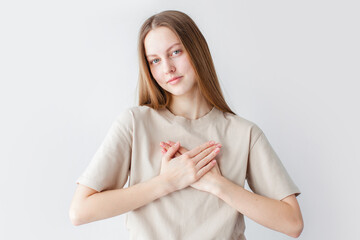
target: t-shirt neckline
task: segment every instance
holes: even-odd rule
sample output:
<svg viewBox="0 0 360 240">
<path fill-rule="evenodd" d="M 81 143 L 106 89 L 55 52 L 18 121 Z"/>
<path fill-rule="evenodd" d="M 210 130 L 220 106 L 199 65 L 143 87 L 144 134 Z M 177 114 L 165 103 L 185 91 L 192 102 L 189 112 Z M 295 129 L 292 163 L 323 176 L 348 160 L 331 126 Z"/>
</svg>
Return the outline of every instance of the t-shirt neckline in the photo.
<svg viewBox="0 0 360 240">
<path fill-rule="evenodd" d="M 211 120 L 216 114 L 217 109 L 214 105 L 211 110 L 207 113 L 201 117 L 196 119 L 189 119 L 182 116 L 175 115 L 167 108 L 165 108 L 163 109 L 164 113 L 170 120 L 175 121 L 181 123 L 198 124 Z"/>
</svg>

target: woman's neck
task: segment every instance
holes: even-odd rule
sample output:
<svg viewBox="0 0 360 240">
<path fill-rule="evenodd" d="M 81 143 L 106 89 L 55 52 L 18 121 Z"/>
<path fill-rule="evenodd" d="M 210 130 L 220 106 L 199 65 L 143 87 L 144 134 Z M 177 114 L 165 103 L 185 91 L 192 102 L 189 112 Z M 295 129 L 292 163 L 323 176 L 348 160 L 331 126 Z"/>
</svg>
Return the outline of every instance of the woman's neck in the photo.
<svg viewBox="0 0 360 240">
<path fill-rule="evenodd" d="M 197 93 L 186 96 L 182 95 L 183 96 L 172 96 L 169 107 L 168 109 L 175 115 L 184 117 L 188 119 L 197 119 L 205 115 L 212 109 L 212 105 L 201 95 L 199 91 L 195 91 Z"/>
</svg>

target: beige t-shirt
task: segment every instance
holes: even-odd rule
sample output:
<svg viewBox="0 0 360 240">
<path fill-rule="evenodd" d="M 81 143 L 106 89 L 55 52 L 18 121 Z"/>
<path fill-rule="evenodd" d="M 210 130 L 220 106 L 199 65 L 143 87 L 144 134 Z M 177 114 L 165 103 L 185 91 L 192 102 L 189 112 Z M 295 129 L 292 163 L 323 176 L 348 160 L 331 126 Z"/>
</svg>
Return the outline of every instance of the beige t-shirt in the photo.
<svg viewBox="0 0 360 240">
<path fill-rule="evenodd" d="M 180 141 L 181 145 L 189 150 L 209 140 L 213 140 L 222 144 L 221 150 L 216 158 L 223 176 L 244 188 L 246 178 L 252 191 L 258 194 L 275 199 L 280 200 L 291 194 L 299 195 L 300 191 L 290 177 L 262 131 L 256 124 L 239 116 L 223 112 L 214 107 L 203 117 L 193 120 L 172 114 L 168 109 L 155 110 L 147 106 L 136 106 L 127 109 L 119 114 L 109 130 L 104 140 L 86 169 L 79 178 L 77 182 L 99 191 L 123 188 L 129 175 L 129 186 L 146 181 L 160 174 L 162 152 L 159 145 L 160 141 Z M 133 211 L 128 212 L 126 218 L 126 225 L 130 233 L 130 239 L 145 240 L 199 239 L 203 240 L 212 239 L 246 239 L 244 235 L 245 226 L 243 215 L 220 199 L 212 194 L 187 187 L 187 188 L 171 193 Z"/>
</svg>

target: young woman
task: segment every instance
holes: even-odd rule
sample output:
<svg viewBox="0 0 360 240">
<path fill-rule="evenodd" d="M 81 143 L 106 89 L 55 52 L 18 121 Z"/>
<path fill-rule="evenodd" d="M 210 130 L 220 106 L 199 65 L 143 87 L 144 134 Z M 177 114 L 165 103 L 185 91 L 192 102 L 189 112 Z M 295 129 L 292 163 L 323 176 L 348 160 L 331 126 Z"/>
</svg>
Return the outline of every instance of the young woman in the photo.
<svg viewBox="0 0 360 240">
<path fill-rule="evenodd" d="M 297 238 L 302 231 L 303 223 L 301 212 L 296 197 L 301 193 L 288 174 L 262 131 L 256 124 L 233 113 L 224 100 L 207 43 L 196 25 L 188 15 L 178 11 L 164 11 L 149 18 L 142 25 L 139 36 L 139 106 L 131 107 L 119 114 L 89 165 L 77 181 L 78 185 L 70 209 L 70 217 L 73 224 L 78 225 L 116 216 L 127 212 L 126 224 L 129 230 L 131 239 L 244 239 L 244 215 L 264 226 Z M 253 193 L 243 189 L 246 179 Z M 129 188 L 123 187 L 129 176 Z"/>
</svg>

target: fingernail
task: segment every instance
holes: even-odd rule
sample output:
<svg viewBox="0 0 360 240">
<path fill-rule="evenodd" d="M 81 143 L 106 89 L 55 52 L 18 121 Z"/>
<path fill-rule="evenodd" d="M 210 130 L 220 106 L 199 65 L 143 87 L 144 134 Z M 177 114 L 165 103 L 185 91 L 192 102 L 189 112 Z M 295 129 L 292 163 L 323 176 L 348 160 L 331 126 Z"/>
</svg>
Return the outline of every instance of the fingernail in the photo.
<svg viewBox="0 0 360 240">
<path fill-rule="evenodd" d="M 213 141 L 210 141 L 209 144 L 212 145 L 216 142 Z"/>
<path fill-rule="evenodd" d="M 222 145 L 220 144 L 215 145 L 218 147 L 222 147 Z"/>
<path fill-rule="evenodd" d="M 176 142 L 174 146 L 178 146 L 179 144 L 179 142 L 180 141 Z"/>
<path fill-rule="evenodd" d="M 160 146 L 164 147 L 164 142 L 160 142 Z"/>
</svg>

